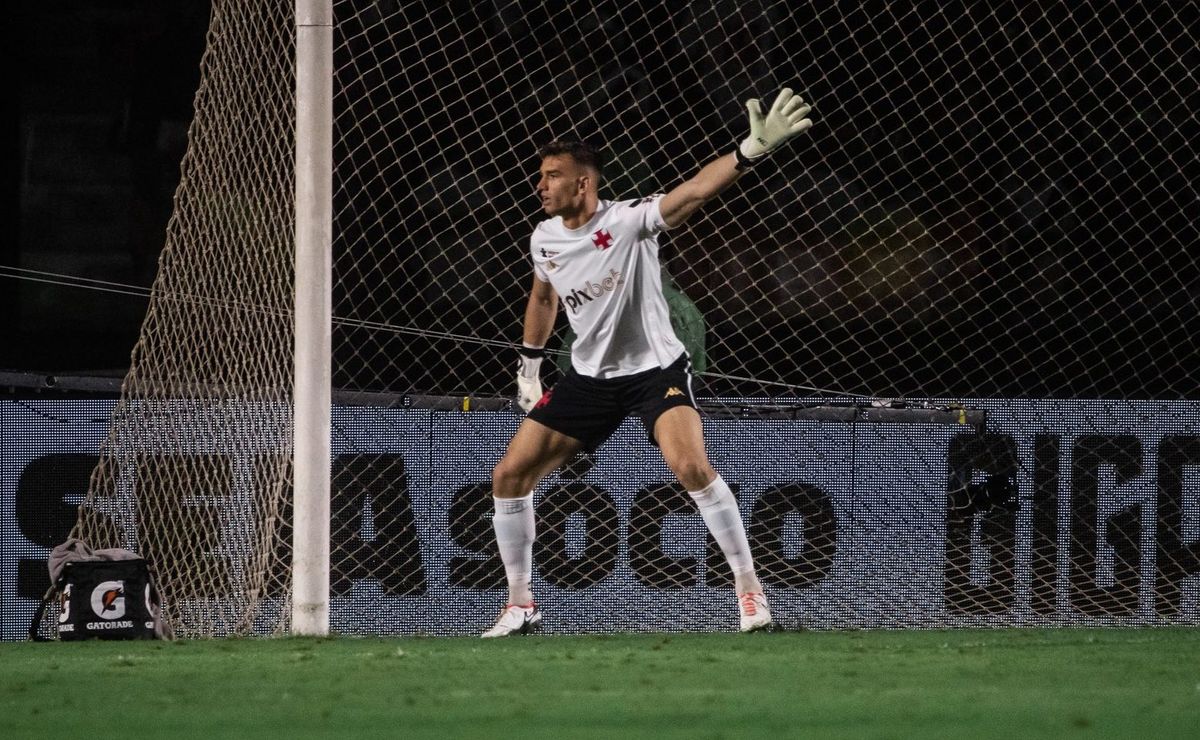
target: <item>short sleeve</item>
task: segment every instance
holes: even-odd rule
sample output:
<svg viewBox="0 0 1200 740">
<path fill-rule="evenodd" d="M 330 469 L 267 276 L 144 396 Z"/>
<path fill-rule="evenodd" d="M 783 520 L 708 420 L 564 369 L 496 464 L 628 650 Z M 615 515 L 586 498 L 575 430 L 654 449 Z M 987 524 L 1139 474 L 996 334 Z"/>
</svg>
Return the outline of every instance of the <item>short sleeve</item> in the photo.
<svg viewBox="0 0 1200 740">
<path fill-rule="evenodd" d="M 545 270 L 537 257 L 538 251 L 538 228 L 534 232 L 531 236 L 529 244 L 529 258 L 533 265 L 535 277 L 542 282 L 550 282 L 549 273 Z"/>
<path fill-rule="evenodd" d="M 630 216 L 636 223 L 640 232 L 644 236 L 652 236 L 666 229 L 667 225 L 662 216 L 659 204 L 665 194 L 659 193 L 632 201 L 628 204 L 631 212 Z"/>
</svg>

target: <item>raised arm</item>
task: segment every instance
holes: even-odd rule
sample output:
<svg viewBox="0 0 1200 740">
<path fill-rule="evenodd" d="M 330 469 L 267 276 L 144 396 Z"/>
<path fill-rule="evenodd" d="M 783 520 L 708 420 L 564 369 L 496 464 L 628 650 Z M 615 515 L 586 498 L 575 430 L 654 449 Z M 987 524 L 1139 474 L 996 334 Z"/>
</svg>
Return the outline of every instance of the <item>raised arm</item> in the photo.
<svg viewBox="0 0 1200 740">
<path fill-rule="evenodd" d="M 764 116 L 760 101 L 753 99 L 747 101 L 750 123 L 750 134 L 734 152 L 711 161 L 694 176 L 667 193 L 658 204 L 667 227 L 675 227 L 682 223 L 702 205 L 738 179 L 745 171 L 789 139 L 807 130 L 813 123 L 808 117 L 812 108 L 788 88 L 783 88 L 770 109 Z"/>
</svg>

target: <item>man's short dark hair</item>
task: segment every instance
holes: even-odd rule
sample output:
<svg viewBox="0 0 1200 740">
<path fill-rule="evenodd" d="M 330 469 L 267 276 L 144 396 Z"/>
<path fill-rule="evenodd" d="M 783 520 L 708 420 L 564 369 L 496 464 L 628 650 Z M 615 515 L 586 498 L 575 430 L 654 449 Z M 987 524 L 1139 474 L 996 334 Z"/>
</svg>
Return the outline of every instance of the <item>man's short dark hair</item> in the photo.
<svg viewBox="0 0 1200 740">
<path fill-rule="evenodd" d="M 550 156 L 563 155 L 569 155 L 580 165 L 595 169 L 602 177 L 604 164 L 602 154 L 596 149 L 585 142 L 574 139 L 555 139 L 545 144 L 539 148 L 538 154 L 543 159 Z"/>
</svg>

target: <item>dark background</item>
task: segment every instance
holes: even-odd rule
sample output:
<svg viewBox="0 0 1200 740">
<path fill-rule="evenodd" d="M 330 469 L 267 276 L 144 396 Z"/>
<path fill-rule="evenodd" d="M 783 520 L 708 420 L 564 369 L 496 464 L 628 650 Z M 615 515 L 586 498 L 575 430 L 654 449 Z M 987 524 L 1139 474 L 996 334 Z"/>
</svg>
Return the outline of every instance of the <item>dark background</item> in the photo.
<svg viewBox="0 0 1200 740">
<path fill-rule="evenodd" d="M 423 336 L 344 330 L 336 383 L 377 388 L 414 387 L 456 392 L 506 388 L 510 355 L 497 360 L 495 348 L 439 338 L 437 332 L 515 340 L 529 268 L 517 259 L 538 216 L 529 195 L 537 142 L 573 134 L 605 145 L 616 165 L 604 196 L 626 199 L 670 188 L 746 134 L 743 100 L 753 94 L 770 101 L 782 85 L 794 85 L 815 103 L 816 127 L 670 235 L 663 263 L 708 321 L 709 367 L 722 374 L 838 391 L 883 396 L 1196 397 L 1199 264 L 1196 257 L 1197 15 L 1196 4 L 948 3 L 893 6 L 883 3 L 778 3 L 634 3 L 560 4 L 519 13 L 504 3 L 454 3 L 413 11 L 410 3 L 382 2 L 343 17 L 337 63 L 344 105 L 335 124 L 335 160 L 348 176 L 336 197 L 339 269 L 384 274 L 394 291 L 377 291 L 378 279 L 338 283 L 338 314 L 428 330 Z M 778 386 L 710 377 L 708 392 L 735 395 L 790 392 Z"/>
<path fill-rule="evenodd" d="M 605 145 L 615 163 L 606 196 L 632 197 L 669 188 L 746 134 L 742 100 L 792 84 L 817 104 L 813 132 L 705 210 L 704 218 L 671 235 L 664 264 L 708 321 L 709 361 L 715 372 L 867 395 L 1129 397 L 1196 398 L 1199 265 L 1196 254 L 1197 6 L 1193 3 L 1076 8 L 1070 3 L 942 4 L 901 13 L 884 4 L 614 3 L 519 10 L 511 3 L 410 3 L 338 2 L 334 315 L 402 329 L 339 327 L 335 333 L 335 385 L 367 390 L 505 393 L 511 357 L 491 343 L 516 341 L 529 271 L 521 256 L 537 212 L 529 194 L 537 144 L 552 136 L 579 135 Z M 19 106 L 11 133 L 18 145 L 10 169 L 19 214 L 4 264 L 149 287 L 178 176 L 208 14 L 206 2 L 21 3 L 14 65 Z M 121 373 L 147 302 L 139 297 L 5 279 L 1 369 Z M 761 393 L 769 387 L 711 378 L 712 393 Z"/>
<path fill-rule="evenodd" d="M 209 16 L 209 3 L 192 0 L 119 0 L 75 2 L 40 2 L 21 0 L 8 6 L 14 16 L 7 53 L 16 102 L 9 115 L 9 224 L 0 262 L 5 265 L 148 288 L 153 279 L 184 151 Z M 54 373 L 76 372 L 120 375 L 127 368 L 147 302 L 140 296 L 48 284 L 0 276 L 3 320 L 0 324 L 0 369 Z"/>
</svg>

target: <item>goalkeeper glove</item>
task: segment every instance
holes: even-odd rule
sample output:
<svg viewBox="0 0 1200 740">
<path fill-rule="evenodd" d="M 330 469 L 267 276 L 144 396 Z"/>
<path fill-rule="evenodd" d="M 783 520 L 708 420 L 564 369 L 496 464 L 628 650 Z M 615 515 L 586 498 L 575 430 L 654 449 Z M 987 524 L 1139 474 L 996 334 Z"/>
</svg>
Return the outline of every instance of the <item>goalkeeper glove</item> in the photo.
<svg viewBox="0 0 1200 740">
<path fill-rule="evenodd" d="M 735 153 L 738 161 L 737 168 L 742 169 L 750 167 L 792 137 L 810 128 L 813 122 L 807 117 L 812 108 L 789 88 L 783 88 L 768 112 L 763 115 L 761 103 L 758 99 L 751 99 L 746 102 L 750 121 L 750 135 L 741 142 Z"/>
<path fill-rule="evenodd" d="M 528 413 L 543 395 L 542 385 L 540 379 L 540 367 L 544 357 L 544 349 L 539 347 L 532 347 L 525 345 L 519 350 L 521 354 L 519 361 L 517 375 L 518 396 L 517 401 L 522 410 Z"/>
</svg>

